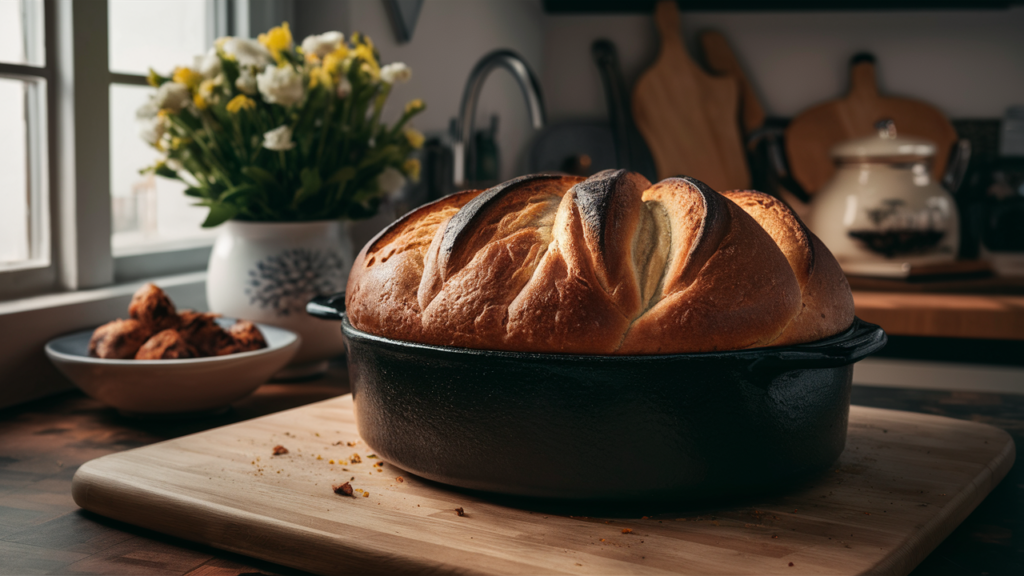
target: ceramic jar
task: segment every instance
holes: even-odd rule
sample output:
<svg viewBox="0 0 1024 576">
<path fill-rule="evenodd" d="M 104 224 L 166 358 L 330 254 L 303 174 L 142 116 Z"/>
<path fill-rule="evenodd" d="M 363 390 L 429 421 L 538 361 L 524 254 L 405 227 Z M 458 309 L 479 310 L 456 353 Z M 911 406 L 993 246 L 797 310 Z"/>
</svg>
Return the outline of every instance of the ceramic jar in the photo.
<svg viewBox="0 0 1024 576">
<path fill-rule="evenodd" d="M 298 378 L 315 375 L 326 370 L 328 359 L 345 352 L 339 322 L 325 322 L 305 314 L 305 304 L 315 296 L 332 294 L 343 291 L 355 256 L 348 222 L 339 220 L 283 223 L 271 222 L 249 222 L 230 220 L 223 225 L 213 247 L 209 263 L 206 289 L 209 309 L 228 317 L 241 318 L 278 326 L 298 333 L 302 340 L 300 348 L 288 368 L 278 374 L 278 378 Z"/>
<path fill-rule="evenodd" d="M 936 146 L 931 141 L 898 135 L 891 121 L 879 122 L 877 135 L 843 142 L 832 149 L 831 154 L 838 167 L 835 175 L 814 197 L 807 225 L 826 245 L 848 273 L 876 264 L 911 265 L 935 264 L 955 260 L 959 244 L 959 217 L 954 199 L 930 174 L 930 165 L 936 153 Z"/>
</svg>

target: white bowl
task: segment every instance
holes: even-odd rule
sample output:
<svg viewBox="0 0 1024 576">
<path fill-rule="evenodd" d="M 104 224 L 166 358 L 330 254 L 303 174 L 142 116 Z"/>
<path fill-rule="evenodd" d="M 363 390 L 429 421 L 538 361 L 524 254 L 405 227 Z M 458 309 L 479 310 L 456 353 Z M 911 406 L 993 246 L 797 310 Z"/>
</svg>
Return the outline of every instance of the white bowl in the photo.
<svg viewBox="0 0 1024 576">
<path fill-rule="evenodd" d="M 46 344 L 45 351 L 56 367 L 86 394 L 123 412 L 137 414 L 174 414 L 211 411 L 221 409 L 251 393 L 287 364 L 298 350 L 302 339 L 294 332 L 262 324 L 257 324 L 269 346 L 263 349 L 221 356 L 186 359 L 160 360 L 127 360 L 94 358 L 88 355 L 88 346 L 93 330 L 86 330 L 59 337 Z M 234 321 L 224 320 L 228 325 Z"/>
</svg>

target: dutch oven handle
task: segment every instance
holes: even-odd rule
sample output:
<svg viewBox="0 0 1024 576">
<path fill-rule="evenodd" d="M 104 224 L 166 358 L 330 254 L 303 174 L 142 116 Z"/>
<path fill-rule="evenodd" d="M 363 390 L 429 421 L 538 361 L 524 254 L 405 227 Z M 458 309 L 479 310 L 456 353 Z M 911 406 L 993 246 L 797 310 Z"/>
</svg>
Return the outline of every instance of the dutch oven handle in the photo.
<svg viewBox="0 0 1024 576">
<path fill-rule="evenodd" d="M 850 365 L 883 348 L 887 342 L 887 336 L 881 327 L 856 318 L 854 324 L 846 333 L 823 341 L 797 345 L 787 349 L 778 350 L 775 354 L 767 355 L 759 359 L 750 368 L 755 371 L 768 370 L 786 371 L 813 368 L 830 368 Z"/>
<path fill-rule="evenodd" d="M 306 312 L 315 317 L 327 320 L 340 320 L 344 318 L 345 312 L 345 291 L 327 296 L 318 296 L 309 301 L 306 306 Z"/>
</svg>

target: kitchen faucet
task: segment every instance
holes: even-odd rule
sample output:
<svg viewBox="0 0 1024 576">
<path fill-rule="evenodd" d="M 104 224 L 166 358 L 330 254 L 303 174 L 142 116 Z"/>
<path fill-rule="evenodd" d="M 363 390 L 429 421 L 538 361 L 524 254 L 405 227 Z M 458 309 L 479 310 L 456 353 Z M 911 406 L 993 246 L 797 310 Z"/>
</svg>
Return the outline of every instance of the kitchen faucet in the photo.
<svg viewBox="0 0 1024 576">
<path fill-rule="evenodd" d="M 480 93 L 487 76 L 496 68 L 503 67 L 511 73 L 521 88 L 527 104 L 532 126 L 537 130 L 542 129 L 545 124 L 545 111 L 538 81 L 522 57 L 510 50 L 500 49 L 487 54 L 475 65 L 470 74 L 462 97 L 456 131 L 456 140 L 453 146 L 453 178 L 456 189 L 461 189 L 468 183 L 472 182 L 476 177 L 475 154 L 473 142 L 475 115 Z"/>
</svg>

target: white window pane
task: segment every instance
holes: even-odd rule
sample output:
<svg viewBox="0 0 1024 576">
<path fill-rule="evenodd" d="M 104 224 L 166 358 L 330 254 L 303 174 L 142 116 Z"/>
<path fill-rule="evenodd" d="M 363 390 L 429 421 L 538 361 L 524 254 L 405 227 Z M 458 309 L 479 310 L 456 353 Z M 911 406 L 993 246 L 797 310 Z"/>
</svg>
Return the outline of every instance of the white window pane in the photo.
<svg viewBox="0 0 1024 576">
<path fill-rule="evenodd" d="M 112 244 L 115 256 L 149 250 L 160 250 L 211 239 L 216 231 L 200 228 L 209 209 L 191 206 L 195 199 L 184 195 L 184 183 L 149 174 L 140 175 L 138 170 L 152 165 L 161 157 L 160 153 L 144 142 L 139 135 L 139 126 L 135 117 L 135 110 L 145 103 L 155 89 L 143 86 L 112 84 L 110 88 L 110 121 L 112 220 L 113 235 Z"/>
<path fill-rule="evenodd" d="M 210 44 L 207 31 L 209 27 L 206 0 L 110 0 L 108 7 L 109 43 L 109 67 L 112 72 L 144 74 L 151 68 L 162 74 L 169 74 L 177 66 L 191 66 L 195 56 L 205 53 Z"/>
<path fill-rule="evenodd" d="M 29 219 L 30 197 L 28 185 L 28 147 L 26 117 L 26 95 L 24 82 L 0 78 L 0 136 L 0 190 L 0 268 L 24 262 L 30 258 L 29 229 Z"/>
<path fill-rule="evenodd" d="M 43 36 L 43 0 L 0 0 L 0 62 L 41 66 L 45 64 Z"/>
</svg>

